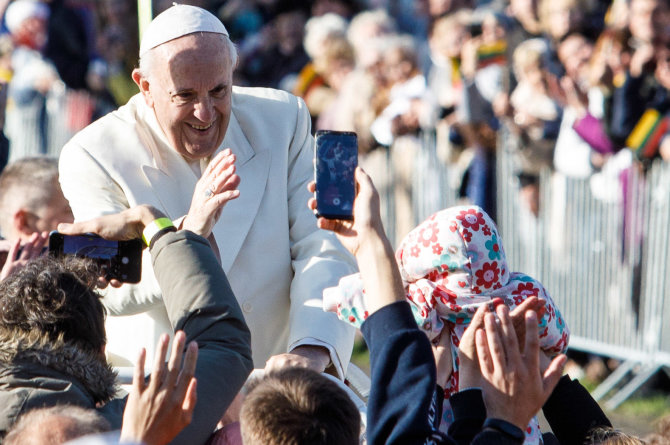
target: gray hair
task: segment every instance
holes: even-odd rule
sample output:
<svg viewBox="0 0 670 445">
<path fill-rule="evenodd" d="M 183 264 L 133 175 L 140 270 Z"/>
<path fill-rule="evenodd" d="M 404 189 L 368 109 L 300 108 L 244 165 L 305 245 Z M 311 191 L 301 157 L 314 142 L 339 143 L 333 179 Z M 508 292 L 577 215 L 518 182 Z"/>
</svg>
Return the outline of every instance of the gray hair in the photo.
<svg viewBox="0 0 670 445">
<path fill-rule="evenodd" d="M 53 407 L 34 409 L 29 411 L 22 415 L 9 431 L 3 443 L 7 445 L 17 445 L 37 443 L 51 443 L 55 440 L 60 439 L 66 441 L 90 434 L 105 432 L 111 429 L 109 422 L 94 410 L 70 405 L 58 405 Z M 59 428 L 53 428 L 54 421 Z"/>
<path fill-rule="evenodd" d="M 364 11 L 356 15 L 351 21 L 347 33 L 347 37 L 355 48 L 360 47 L 370 37 L 365 33 L 365 29 L 373 26 L 378 28 L 384 36 L 395 32 L 396 27 L 394 19 L 383 9 L 369 11 Z"/>
<path fill-rule="evenodd" d="M 347 23 L 345 19 L 334 13 L 328 13 L 322 16 L 313 17 L 308 20 L 305 25 L 305 35 L 303 41 L 304 49 L 311 59 L 315 59 L 319 51 L 323 51 L 324 41 L 334 36 L 345 36 L 347 28 Z"/>
<path fill-rule="evenodd" d="M 156 49 L 161 47 L 161 45 L 153 48 L 146 52 L 143 56 L 139 58 L 138 66 L 139 70 L 143 76 L 147 77 L 152 65 L 156 53 Z M 227 45 L 229 56 L 233 70 L 236 66 L 238 61 L 238 52 L 236 46 L 229 37 L 222 34 L 217 34 L 223 41 Z"/>
</svg>

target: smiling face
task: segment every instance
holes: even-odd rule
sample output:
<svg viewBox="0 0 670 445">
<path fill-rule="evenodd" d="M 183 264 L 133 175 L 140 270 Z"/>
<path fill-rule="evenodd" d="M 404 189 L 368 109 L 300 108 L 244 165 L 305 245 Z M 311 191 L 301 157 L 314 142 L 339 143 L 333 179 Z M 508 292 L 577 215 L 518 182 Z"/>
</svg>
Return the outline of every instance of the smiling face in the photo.
<svg viewBox="0 0 670 445">
<path fill-rule="evenodd" d="M 223 141 L 230 118 L 233 69 L 227 43 L 222 35 L 211 33 L 199 33 L 184 36 L 161 45 L 151 50 L 149 68 L 142 71 L 136 69 L 133 73 L 133 78 L 140 88 L 146 102 L 154 111 L 159 124 L 173 149 L 188 160 L 196 160 L 212 156 Z"/>
</svg>

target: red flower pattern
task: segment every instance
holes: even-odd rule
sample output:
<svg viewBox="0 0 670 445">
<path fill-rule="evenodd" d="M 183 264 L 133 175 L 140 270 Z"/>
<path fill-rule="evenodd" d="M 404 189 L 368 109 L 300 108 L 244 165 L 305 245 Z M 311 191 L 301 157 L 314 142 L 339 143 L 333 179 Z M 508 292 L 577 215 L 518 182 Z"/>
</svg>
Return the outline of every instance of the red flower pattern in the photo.
<svg viewBox="0 0 670 445">
<path fill-rule="evenodd" d="M 419 247 L 415 245 L 416 246 L 412 246 L 410 253 L 412 257 L 418 257 L 420 253 L 420 251 Z"/>
<path fill-rule="evenodd" d="M 468 209 L 470 210 L 460 212 L 456 219 L 460 220 L 462 225 L 466 228 L 470 228 L 474 231 L 479 231 L 480 227 L 486 225 L 486 223 L 481 212 L 478 212 L 474 209 Z"/>
<path fill-rule="evenodd" d="M 484 225 L 482 231 L 485 236 L 490 236 L 492 232 L 491 231 L 489 226 L 488 225 Z"/>
<path fill-rule="evenodd" d="M 515 295 L 522 295 L 527 297 L 530 296 L 539 296 L 539 289 L 534 287 L 532 282 L 527 282 L 525 283 L 519 283 L 516 289 L 512 293 Z"/>
<path fill-rule="evenodd" d="M 432 250 L 434 254 L 439 255 L 442 253 L 443 249 L 443 247 L 438 243 L 437 243 L 433 245 Z"/>
<path fill-rule="evenodd" d="M 482 269 L 477 271 L 476 274 L 477 279 L 476 284 L 479 286 L 483 286 L 487 289 L 491 288 L 498 280 L 500 271 L 498 268 L 498 265 L 496 261 L 490 263 L 486 262 L 482 265 Z"/>
<path fill-rule="evenodd" d="M 466 229 L 464 229 L 461 234 L 465 240 L 465 241 L 470 242 L 472 241 L 472 233 Z"/>
</svg>

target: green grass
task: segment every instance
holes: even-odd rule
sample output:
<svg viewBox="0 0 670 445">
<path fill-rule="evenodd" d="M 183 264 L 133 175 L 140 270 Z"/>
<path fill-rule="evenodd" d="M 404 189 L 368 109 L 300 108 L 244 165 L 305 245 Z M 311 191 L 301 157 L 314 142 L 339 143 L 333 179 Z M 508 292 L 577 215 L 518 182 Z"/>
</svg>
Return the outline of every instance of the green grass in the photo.
<svg viewBox="0 0 670 445">
<path fill-rule="evenodd" d="M 354 344 L 351 361 L 360 368 L 368 374 L 370 365 L 369 362 L 369 353 L 365 344 L 362 338 L 357 338 Z"/>
<path fill-rule="evenodd" d="M 632 397 L 620 405 L 615 411 L 620 414 L 631 416 L 639 416 L 657 419 L 665 415 L 670 414 L 670 398 L 664 394 L 654 394 L 644 397 Z"/>
<path fill-rule="evenodd" d="M 670 415 L 670 397 L 665 393 L 659 391 L 647 390 L 643 389 L 624 402 L 612 412 L 606 412 L 615 427 L 629 433 L 637 435 L 642 437 L 654 431 L 659 420 L 665 416 Z M 597 387 L 599 382 L 592 381 L 585 379 L 581 379 L 580 382 L 590 393 Z"/>
</svg>

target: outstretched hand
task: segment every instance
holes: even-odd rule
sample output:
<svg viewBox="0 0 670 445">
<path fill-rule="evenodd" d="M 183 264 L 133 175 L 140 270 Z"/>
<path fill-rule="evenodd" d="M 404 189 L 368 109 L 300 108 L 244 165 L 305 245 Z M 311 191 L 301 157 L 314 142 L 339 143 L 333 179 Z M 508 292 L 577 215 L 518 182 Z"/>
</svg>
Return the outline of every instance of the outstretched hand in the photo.
<svg viewBox="0 0 670 445">
<path fill-rule="evenodd" d="M 142 233 L 145 227 L 154 220 L 166 216 L 155 208 L 148 205 L 141 205 L 123 211 L 119 213 L 107 215 L 85 221 L 73 223 L 62 223 L 58 225 L 58 231 L 63 234 L 70 235 L 76 235 L 88 233 L 93 233 L 109 240 L 128 240 L 142 237 Z"/>
<path fill-rule="evenodd" d="M 241 178 L 236 174 L 235 162 L 236 158 L 230 149 L 225 149 L 213 158 L 196 184 L 190 208 L 180 227 L 191 231 L 206 238 L 210 235 L 213 227 L 220 216 L 224 206 L 229 201 L 239 196 L 238 186 Z"/>
<path fill-rule="evenodd" d="M 128 441 L 150 445 L 162 445 L 171 442 L 191 421 L 196 402 L 196 381 L 194 377 L 198 352 L 197 342 L 189 343 L 184 357 L 183 353 L 186 337 L 183 331 L 178 331 L 174 338 L 169 363 L 165 363 L 169 337 L 165 335 L 161 336 L 156 352 L 153 371 L 148 384 L 144 380 L 144 367 L 146 351 L 142 349 L 135 368 L 132 387 L 125 408 L 121 432 L 121 442 Z"/>
<path fill-rule="evenodd" d="M 517 336 L 507 306 L 501 305 L 496 308 L 499 324 L 492 313 L 485 313 L 484 318 L 485 329 L 476 329 L 476 349 L 482 375 L 482 388 L 488 417 L 506 420 L 524 430 L 530 420 L 541 408 L 550 395 L 561 376 L 562 369 L 566 360 L 565 355 L 560 355 L 553 359 L 544 374 L 540 371 L 538 319 L 535 311 L 530 310 L 525 313 L 525 338 L 523 350 L 517 340 Z"/>
</svg>

